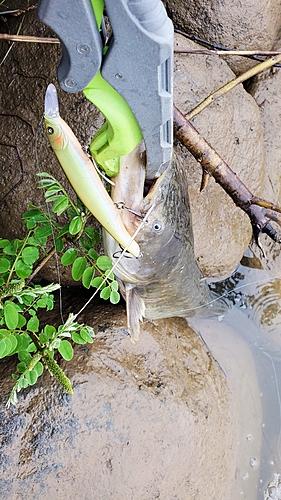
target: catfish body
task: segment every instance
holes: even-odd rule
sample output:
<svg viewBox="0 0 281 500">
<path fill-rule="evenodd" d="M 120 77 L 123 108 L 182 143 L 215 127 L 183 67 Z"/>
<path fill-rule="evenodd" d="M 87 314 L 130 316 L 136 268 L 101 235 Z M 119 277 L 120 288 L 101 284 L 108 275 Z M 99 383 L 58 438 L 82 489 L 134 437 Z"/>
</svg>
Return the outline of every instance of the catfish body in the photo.
<svg viewBox="0 0 281 500">
<path fill-rule="evenodd" d="M 137 214 L 123 210 L 123 221 L 131 235 L 140 224 L 143 225 L 136 237 L 141 253 L 137 259 L 126 254 L 118 264 L 114 272 L 120 284 L 120 289 L 127 302 L 128 327 L 133 341 L 138 339 L 139 333 L 139 323 L 144 317 L 151 320 L 176 316 L 183 317 L 204 317 L 223 314 L 226 308 L 224 302 L 213 298 L 197 264 L 194 254 L 192 224 L 185 177 L 179 168 L 175 157 L 167 170 L 158 178 L 144 198 L 143 191 L 145 180 L 145 169 L 139 165 L 120 171 L 112 197 L 116 203 L 123 202 Z M 120 246 L 105 232 L 104 237 L 105 252 L 112 258 L 113 264 L 120 255 Z M 146 222 L 142 223 L 142 219 L 149 209 L 150 213 Z M 127 175 L 125 189 L 121 179 Z"/>
</svg>

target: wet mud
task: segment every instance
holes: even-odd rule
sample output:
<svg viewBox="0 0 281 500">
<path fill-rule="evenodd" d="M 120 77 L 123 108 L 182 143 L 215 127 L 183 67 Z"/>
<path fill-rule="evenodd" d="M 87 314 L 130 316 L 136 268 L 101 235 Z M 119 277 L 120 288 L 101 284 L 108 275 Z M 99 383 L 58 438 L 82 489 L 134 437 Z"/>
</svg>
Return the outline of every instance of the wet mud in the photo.
<svg viewBox="0 0 281 500">
<path fill-rule="evenodd" d="M 8 410 L 4 407 L 11 385 L 8 375 L 12 362 L 2 371 L 0 391 L 1 401 L 1 498 L 6 499 L 106 499 L 193 499 L 228 498 L 235 465 L 236 418 L 230 408 L 234 408 L 234 401 L 223 372 L 210 355 L 202 341 L 183 319 L 169 319 L 143 323 L 140 342 L 133 346 L 127 334 L 125 312 L 122 305 L 115 307 L 93 304 L 80 320 L 93 325 L 97 335 L 94 344 L 76 348 L 74 360 L 66 364 L 61 363 L 74 386 L 74 395 L 70 397 L 47 375 L 33 388 L 20 395 L 18 407 Z M 79 292 L 75 298 L 73 291 L 63 298 L 65 313 L 68 303 L 73 311 L 80 306 L 85 297 Z"/>
</svg>

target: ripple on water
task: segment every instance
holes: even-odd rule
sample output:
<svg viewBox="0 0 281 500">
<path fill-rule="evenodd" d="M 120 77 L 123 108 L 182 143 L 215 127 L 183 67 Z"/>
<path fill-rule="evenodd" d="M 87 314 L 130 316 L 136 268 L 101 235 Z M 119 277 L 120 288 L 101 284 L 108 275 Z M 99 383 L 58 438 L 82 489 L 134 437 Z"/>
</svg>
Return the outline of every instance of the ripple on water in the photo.
<svg viewBox="0 0 281 500">
<path fill-rule="evenodd" d="M 268 486 L 264 493 L 264 500 L 281 500 L 281 478 L 280 474 L 275 473 L 274 476 L 273 480 L 271 482 Z"/>
</svg>

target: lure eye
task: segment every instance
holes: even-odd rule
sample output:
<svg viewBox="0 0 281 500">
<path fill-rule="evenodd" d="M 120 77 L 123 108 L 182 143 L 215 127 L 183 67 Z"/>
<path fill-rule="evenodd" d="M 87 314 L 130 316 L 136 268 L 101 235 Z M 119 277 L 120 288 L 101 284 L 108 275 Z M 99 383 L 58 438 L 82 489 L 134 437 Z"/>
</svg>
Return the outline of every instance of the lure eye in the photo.
<svg viewBox="0 0 281 500">
<path fill-rule="evenodd" d="M 48 134 L 51 135 L 54 133 L 54 129 L 52 127 L 48 127 L 47 130 Z"/>
<path fill-rule="evenodd" d="M 163 225 L 161 221 L 154 221 L 152 225 L 152 231 L 156 233 L 158 233 L 162 232 L 164 226 Z"/>
</svg>

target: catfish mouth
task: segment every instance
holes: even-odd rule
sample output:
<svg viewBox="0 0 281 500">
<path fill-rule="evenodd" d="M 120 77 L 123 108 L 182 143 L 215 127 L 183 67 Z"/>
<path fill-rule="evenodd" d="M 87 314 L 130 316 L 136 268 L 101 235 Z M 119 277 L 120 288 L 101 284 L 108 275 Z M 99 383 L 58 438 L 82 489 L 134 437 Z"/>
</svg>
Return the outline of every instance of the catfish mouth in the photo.
<svg viewBox="0 0 281 500">
<path fill-rule="evenodd" d="M 146 158 L 142 142 L 129 154 L 120 158 L 120 169 L 118 175 L 113 180 L 115 184 L 111 191 L 111 197 L 117 207 L 122 208 L 121 215 L 122 222 L 129 233 L 132 236 L 141 223 L 147 212 L 157 198 L 157 187 L 163 177 L 163 174 L 156 179 L 151 180 L 146 179 L 146 172 L 145 168 Z"/>
</svg>

